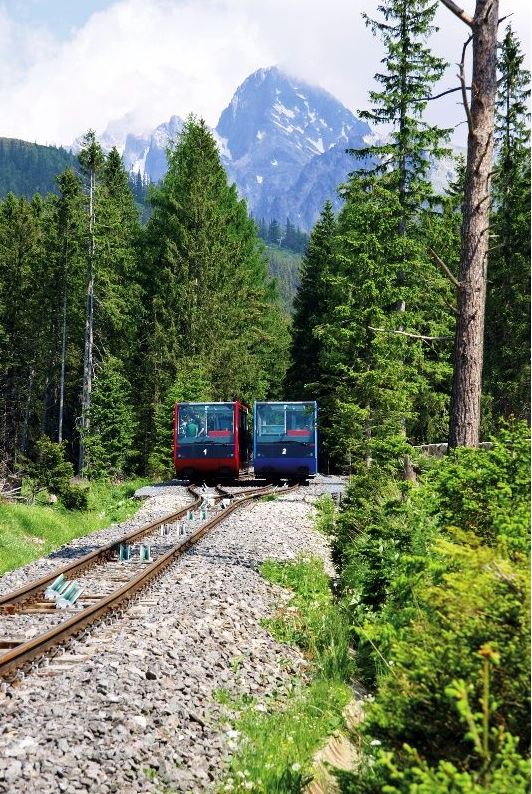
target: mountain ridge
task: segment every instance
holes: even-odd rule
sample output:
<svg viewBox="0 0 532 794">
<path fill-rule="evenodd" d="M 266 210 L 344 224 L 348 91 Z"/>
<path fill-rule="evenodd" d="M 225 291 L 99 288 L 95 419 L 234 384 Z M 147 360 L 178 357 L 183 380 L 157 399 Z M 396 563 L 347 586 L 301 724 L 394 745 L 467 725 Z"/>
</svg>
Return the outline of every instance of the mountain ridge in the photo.
<svg viewBox="0 0 532 794">
<path fill-rule="evenodd" d="M 312 228 L 326 199 L 331 199 L 337 208 L 341 205 L 335 189 L 354 167 L 354 161 L 342 152 L 340 157 L 328 157 L 329 170 L 317 162 L 331 150 L 364 145 L 363 138 L 371 133 L 369 126 L 360 120 L 326 89 L 312 85 L 286 73 L 275 65 L 256 70 L 239 85 L 212 131 L 218 146 L 221 160 L 230 180 L 235 182 L 242 198 L 246 199 L 250 211 L 256 218 L 289 220 L 307 230 Z M 109 124 L 99 139 L 105 149 L 116 146 L 122 155 L 126 169 L 133 174 L 139 173 L 153 182 L 159 182 L 166 170 L 166 148 L 180 130 L 184 122 L 178 115 L 161 124 L 151 133 L 143 135 L 125 134 L 128 116 Z M 307 202 L 303 205 L 298 185 L 302 178 Z M 324 190 L 322 176 L 327 171 L 327 186 Z M 122 138 L 116 135 L 122 129 Z M 74 145 L 79 148 L 80 138 Z"/>
</svg>

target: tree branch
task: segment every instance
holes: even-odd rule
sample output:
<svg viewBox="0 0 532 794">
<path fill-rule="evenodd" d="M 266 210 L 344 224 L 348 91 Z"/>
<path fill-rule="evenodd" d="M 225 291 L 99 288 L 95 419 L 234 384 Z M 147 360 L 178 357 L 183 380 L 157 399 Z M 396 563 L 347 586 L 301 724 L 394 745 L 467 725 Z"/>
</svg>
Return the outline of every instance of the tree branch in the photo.
<svg viewBox="0 0 532 794">
<path fill-rule="evenodd" d="M 451 304 L 444 300 L 443 302 L 446 307 L 456 316 L 458 317 L 459 316 L 459 312 L 456 307 L 451 305 Z"/>
<path fill-rule="evenodd" d="M 470 27 L 473 27 L 474 19 L 462 9 L 451 0 L 441 0 L 442 3 L 453 13 Z"/>
<path fill-rule="evenodd" d="M 411 333 L 400 330 L 389 329 L 379 328 L 371 326 L 368 326 L 368 329 L 376 332 L 380 332 L 405 336 L 410 338 L 423 340 L 424 341 L 438 341 L 445 340 L 453 338 L 452 336 L 429 336 Z"/>
<path fill-rule="evenodd" d="M 433 259 L 438 265 L 457 290 L 461 285 L 460 283 L 452 273 L 443 261 L 432 248 L 428 248 L 429 252 Z"/>
<path fill-rule="evenodd" d="M 437 95 L 428 97 L 424 97 L 414 100 L 414 102 L 427 102 L 435 100 L 444 96 L 458 91 L 462 91 L 462 85 L 454 88 L 447 90 Z M 471 90 L 471 86 L 466 86 L 466 90 Z"/>
<path fill-rule="evenodd" d="M 461 60 L 459 64 L 459 77 L 462 95 L 462 102 L 465 110 L 469 132 L 471 134 L 473 134 L 473 125 L 470 107 L 467 96 L 467 88 L 465 80 L 464 66 L 466 50 L 473 37 L 469 36 L 463 46 Z"/>
</svg>

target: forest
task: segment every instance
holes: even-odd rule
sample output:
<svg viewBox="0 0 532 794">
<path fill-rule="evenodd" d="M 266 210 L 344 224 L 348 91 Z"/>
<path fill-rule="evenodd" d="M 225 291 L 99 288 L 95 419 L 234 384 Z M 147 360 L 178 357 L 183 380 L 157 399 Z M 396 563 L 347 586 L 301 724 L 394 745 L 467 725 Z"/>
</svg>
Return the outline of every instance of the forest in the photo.
<svg viewBox="0 0 532 794">
<path fill-rule="evenodd" d="M 255 227 L 233 186 L 228 185 L 214 141 L 203 122 L 191 118 L 170 155 L 170 171 L 161 185 L 150 190 L 151 216 L 142 228 L 127 176 L 116 149 L 105 157 L 91 131 L 79 156 L 80 174 L 68 167 L 57 179 L 59 194 L 28 199 L 10 194 L 0 205 L 0 247 L 3 264 L 0 288 L 1 431 L 2 461 L 8 472 L 16 471 L 22 459 L 38 455 L 42 437 L 60 444 L 80 474 L 90 477 L 124 477 L 136 472 L 171 474 L 170 435 L 172 407 L 174 399 L 253 399 L 279 392 L 287 360 L 289 332 Z"/>
<path fill-rule="evenodd" d="M 89 130 L 76 165 L 58 174 L 56 192 L 27 198 L 10 193 L 0 204 L 0 479 L 8 483 L 66 464 L 83 479 L 120 481 L 140 474 L 157 479 L 171 476 L 172 406 L 176 400 L 316 399 L 319 405 L 320 470 L 350 477 L 344 504 L 327 518 L 338 576 L 334 616 L 342 643 L 355 649 L 325 680 L 362 680 L 373 694 L 362 732 L 359 773 L 342 775 L 339 784 L 344 792 L 524 792 L 528 790 L 529 546 L 530 326 L 529 303 L 530 239 L 529 75 L 518 39 L 507 22 L 496 49 L 497 3 L 477 3 L 479 17 L 460 16 L 472 34 L 475 63 L 486 81 L 484 93 L 470 90 L 462 73 L 461 94 L 469 130 L 468 156 L 443 196 L 434 194 L 428 176 L 431 162 L 449 154 L 450 131 L 426 122 L 427 105 L 447 64 L 427 47 L 437 4 L 424 0 L 383 0 L 379 19 L 365 19 L 371 34 L 383 42 L 386 54 L 362 118 L 393 130 L 384 141 L 353 152 L 353 170 L 346 184 L 338 186 L 344 205 L 337 215 L 328 202 L 308 239 L 291 224 L 255 222 L 222 168 L 214 139 L 203 120 L 190 116 L 168 153 L 169 169 L 161 184 L 148 187 L 149 218 L 143 220 L 117 150 L 105 155 Z M 269 273 L 265 242 L 304 253 L 292 311 Z M 420 447 L 449 440 L 449 452 L 442 460 L 426 457 Z M 81 506 L 63 479 L 57 490 L 73 506 Z M 356 170 L 359 159 L 371 156 L 371 170 Z"/>
<path fill-rule="evenodd" d="M 67 167 L 75 165 L 75 157 L 64 149 L 13 139 L 0 137 L 0 197 L 4 198 L 9 192 L 30 198 L 35 191 L 43 195 L 49 192 L 57 192 L 56 176 Z"/>
</svg>

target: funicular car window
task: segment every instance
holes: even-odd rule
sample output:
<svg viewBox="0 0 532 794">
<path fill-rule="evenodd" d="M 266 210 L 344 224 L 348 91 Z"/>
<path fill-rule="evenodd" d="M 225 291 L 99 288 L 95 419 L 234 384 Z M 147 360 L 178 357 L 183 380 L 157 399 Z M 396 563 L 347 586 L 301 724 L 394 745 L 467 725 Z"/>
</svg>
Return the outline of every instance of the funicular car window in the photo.
<svg viewBox="0 0 532 794">
<path fill-rule="evenodd" d="M 179 442 L 188 444 L 193 443 L 203 444 L 207 443 L 222 444 L 230 444 L 234 439 L 234 421 L 233 406 L 226 404 L 193 404 L 189 405 L 180 405 L 179 410 Z"/>
<path fill-rule="evenodd" d="M 310 438 L 314 430 L 314 407 L 312 403 L 294 404 L 275 404 L 257 405 L 258 440 L 262 443 L 284 441 L 305 441 Z"/>
</svg>

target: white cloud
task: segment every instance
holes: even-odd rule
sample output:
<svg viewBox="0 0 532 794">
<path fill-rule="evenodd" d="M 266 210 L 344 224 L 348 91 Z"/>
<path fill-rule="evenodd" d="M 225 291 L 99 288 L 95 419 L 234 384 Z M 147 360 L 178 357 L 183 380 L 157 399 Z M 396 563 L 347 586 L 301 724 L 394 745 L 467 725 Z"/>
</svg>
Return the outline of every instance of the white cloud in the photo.
<svg viewBox="0 0 532 794">
<path fill-rule="evenodd" d="M 10 88 L 19 81 L 23 79 L 27 70 L 35 60 L 46 60 L 54 53 L 55 41 L 51 33 L 45 28 L 38 26 L 29 29 L 18 22 L 9 14 L 5 7 L 0 6 L 0 91 Z"/>
<path fill-rule="evenodd" d="M 109 122 L 131 112 L 138 130 L 151 128 L 175 114 L 184 116 L 191 111 L 204 116 L 209 124 L 214 125 L 238 84 L 257 68 L 277 63 L 310 82 L 321 84 L 354 110 L 365 106 L 373 75 L 378 69 L 381 49 L 361 20 L 362 9 L 375 14 L 376 1 L 329 0 L 326 5 L 315 0 L 122 0 L 95 14 L 65 42 L 58 42 L 42 27 L 21 29 L 0 7 L 0 104 L 3 110 L 0 134 L 45 142 L 68 143 L 91 126 L 101 132 Z M 466 28 L 444 8 L 437 15 L 443 30 L 434 38 L 434 49 L 451 61 L 457 61 Z M 513 23 L 528 48 L 529 16 L 527 0 L 501 0 L 502 14 L 511 6 L 516 12 Z M 439 122 L 448 123 L 450 115 L 458 120 L 462 115 L 454 97 L 432 111 Z M 455 69 L 450 70 L 445 85 L 454 84 Z"/>
</svg>

